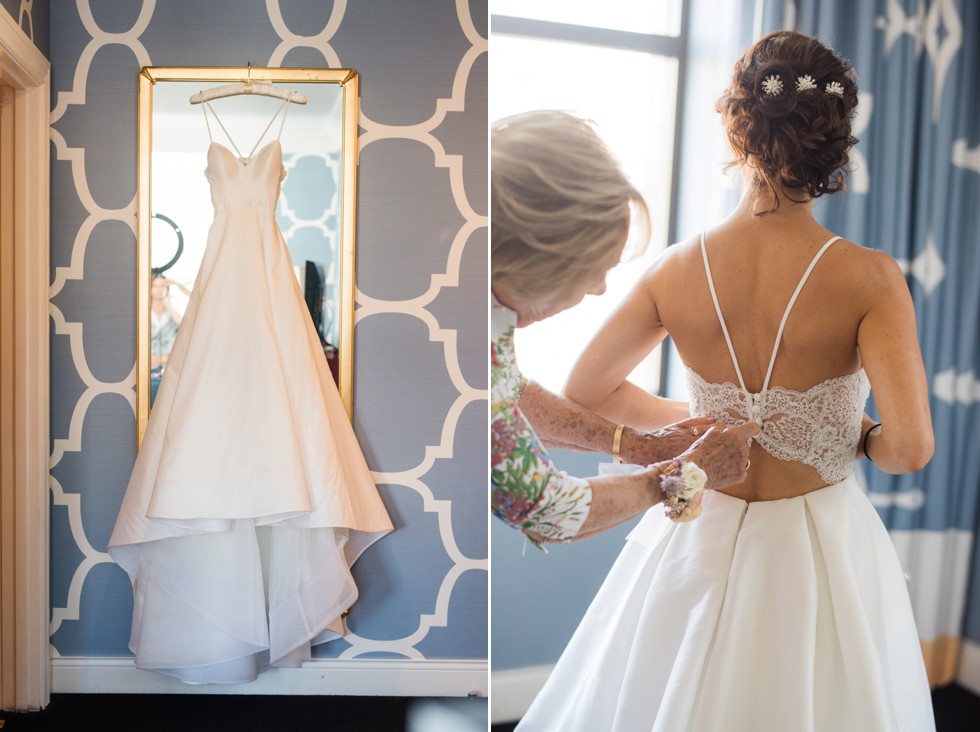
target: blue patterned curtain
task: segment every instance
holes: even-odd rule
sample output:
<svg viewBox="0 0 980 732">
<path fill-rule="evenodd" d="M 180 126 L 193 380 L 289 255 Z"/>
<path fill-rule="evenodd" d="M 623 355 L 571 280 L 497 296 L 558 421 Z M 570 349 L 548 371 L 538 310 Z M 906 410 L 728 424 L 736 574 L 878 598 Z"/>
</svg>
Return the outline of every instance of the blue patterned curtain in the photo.
<svg viewBox="0 0 980 732">
<path fill-rule="evenodd" d="M 977 496 L 980 485 L 980 385 L 976 376 L 980 373 L 980 161 L 980 3 L 975 0 L 795 0 L 765 0 L 759 30 L 790 29 L 816 36 L 852 60 L 859 75 L 860 97 L 855 135 L 859 138 L 848 193 L 822 201 L 819 216 L 828 228 L 854 241 L 890 253 L 904 269 L 916 308 L 918 331 L 928 379 L 936 445 L 935 457 L 921 473 L 892 477 L 866 465 L 868 490 L 895 542 L 907 573 L 931 682 L 939 686 L 956 679 L 980 693 L 980 545 L 973 540 L 980 525 Z"/>
</svg>

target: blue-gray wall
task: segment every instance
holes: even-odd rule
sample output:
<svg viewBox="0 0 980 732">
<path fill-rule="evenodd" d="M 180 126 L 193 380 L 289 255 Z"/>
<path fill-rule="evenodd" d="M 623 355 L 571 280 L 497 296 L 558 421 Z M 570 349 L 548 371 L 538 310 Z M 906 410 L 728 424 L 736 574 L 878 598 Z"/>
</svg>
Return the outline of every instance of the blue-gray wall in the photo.
<svg viewBox="0 0 980 732">
<path fill-rule="evenodd" d="M 49 26 L 50 0 L 35 0 L 30 6 L 25 6 L 22 0 L 0 0 L 0 5 L 18 24 L 25 34 L 44 55 L 50 59 L 49 46 Z"/>
<path fill-rule="evenodd" d="M 635 519 L 588 540 L 568 544 L 550 545 L 546 554 L 527 542 L 522 534 L 497 519 L 491 522 L 491 547 L 494 575 L 491 614 L 493 620 L 492 667 L 493 672 L 552 664 L 556 662 L 623 546 L 626 536 L 639 519 Z M 557 450 L 549 452 L 557 466 L 573 475 L 595 476 L 600 462 L 610 462 L 609 456 Z"/>
<path fill-rule="evenodd" d="M 452 0 L 352 0 L 338 10 L 332 2 L 281 3 L 281 17 L 262 0 L 160 0 L 153 6 L 127 0 L 61 1 L 51 17 L 52 104 L 51 381 L 52 481 L 51 587 L 53 648 L 62 656 L 125 655 L 132 601 L 128 579 L 103 553 L 134 461 L 135 237 L 137 74 L 141 66 L 346 66 L 360 72 L 362 141 L 358 198 L 357 297 L 361 315 L 355 331 L 355 429 L 397 529 L 363 556 L 354 569 L 361 595 L 348 624 L 361 637 L 386 641 L 372 656 L 478 659 L 487 658 L 486 380 L 487 298 L 486 0 L 474 0 L 460 11 Z M 326 645 L 320 655 L 333 658 L 350 647 L 343 639 Z M 327 39 L 312 38 L 338 13 L 336 31 Z M 436 603 L 442 588 L 449 603 Z"/>
</svg>

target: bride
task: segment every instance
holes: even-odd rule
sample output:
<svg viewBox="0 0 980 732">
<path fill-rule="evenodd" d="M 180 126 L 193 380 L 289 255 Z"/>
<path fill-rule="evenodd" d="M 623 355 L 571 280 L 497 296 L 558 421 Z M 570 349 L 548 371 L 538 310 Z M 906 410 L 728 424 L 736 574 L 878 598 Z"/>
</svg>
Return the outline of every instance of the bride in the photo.
<svg viewBox="0 0 980 732">
<path fill-rule="evenodd" d="M 635 365 L 670 333 L 685 364 L 693 414 L 733 424 L 754 420 L 763 428 L 752 444 L 746 481 L 704 495 L 702 518 L 688 524 L 672 524 L 655 506 L 635 529 L 551 676 L 520 725 L 520 730 L 769 731 L 933 731 L 930 696 L 903 571 L 881 520 L 853 478 L 853 460 L 863 455 L 889 474 L 917 471 L 931 458 L 933 443 L 926 384 L 911 298 L 903 275 L 891 257 L 836 237 L 817 223 L 811 210 L 814 199 L 843 189 L 857 92 L 852 66 L 812 37 L 780 31 L 763 38 L 736 63 L 731 85 L 718 102 L 734 159 L 746 174 L 746 193 L 730 217 L 692 239 L 672 247 L 648 272 L 580 358 L 565 389 L 569 397 L 612 421 L 629 424 L 641 421 L 652 397 L 625 380 Z M 882 424 L 863 415 L 870 384 Z"/>
</svg>

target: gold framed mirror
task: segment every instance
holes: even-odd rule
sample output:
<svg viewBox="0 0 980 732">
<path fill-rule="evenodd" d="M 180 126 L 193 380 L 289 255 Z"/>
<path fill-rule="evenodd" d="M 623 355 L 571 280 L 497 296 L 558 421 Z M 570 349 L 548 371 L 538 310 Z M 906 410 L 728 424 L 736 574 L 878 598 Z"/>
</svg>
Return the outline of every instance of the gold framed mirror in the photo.
<svg viewBox="0 0 980 732">
<path fill-rule="evenodd" d="M 204 67 L 144 67 L 139 74 L 138 111 L 137 280 L 137 451 L 142 443 L 156 389 L 165 376 L 167 358 L 196 278 L 214 214 L 205 168 L 210 143 L 234 149 L 245 166 L 255 151 L 244 158 L 237 148 L 263 147 L 279 133 L 285 172 L 276 209 L 276 221 L 289 250 L 297 279 L 349 418 L 352 414 L 355 217 L 357 157 L 358 74 L 348 69 Z M 206 118 L 203 104 L 190 104 L 191 96 L 216 85 L 246 83 L 249 91 L 209 101 L 215 116 Z M 253 90 L 253 86 L 268 84 L 300 95 L 308 103 L 290 104 Z M 281 103 L 288 118 L 270 125 L 273 130 L 262 131 Z"/>
</svg>

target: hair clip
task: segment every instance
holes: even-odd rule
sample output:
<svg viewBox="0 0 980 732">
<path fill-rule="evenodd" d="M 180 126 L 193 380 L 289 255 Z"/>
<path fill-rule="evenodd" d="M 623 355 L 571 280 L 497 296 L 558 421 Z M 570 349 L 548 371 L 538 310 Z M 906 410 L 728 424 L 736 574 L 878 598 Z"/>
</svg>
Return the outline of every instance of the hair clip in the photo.
<svg viewBox="0 0 980 732">
<path fill-rule="evenodd" d="M 817 84 L 811 75 L 803 75 L 796 80 L 796 91 L 801 92 L 817 88 Z"/>
<path fill-rule="evenodd" d="M 840 82 L 834 81 L 828 83 L 825 88 L 825 94 L 834 94 L 842 98 L 843 97 L 844 89 L 843 85 Z"/>
<path fill-rule="evenodd" d="M 765 78 L 762 84 L 763 92 L 768 96 L 777 96 L 783 91 L 783 83 L 778 75 L 773 74 Z"/>
</svg>

